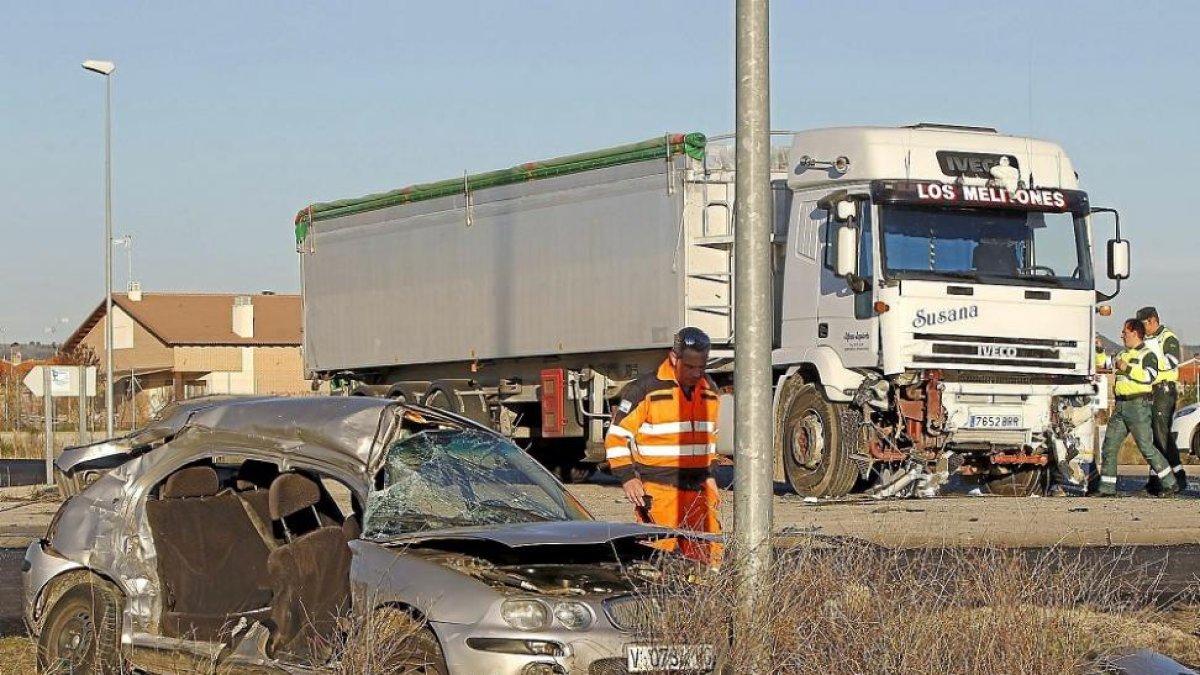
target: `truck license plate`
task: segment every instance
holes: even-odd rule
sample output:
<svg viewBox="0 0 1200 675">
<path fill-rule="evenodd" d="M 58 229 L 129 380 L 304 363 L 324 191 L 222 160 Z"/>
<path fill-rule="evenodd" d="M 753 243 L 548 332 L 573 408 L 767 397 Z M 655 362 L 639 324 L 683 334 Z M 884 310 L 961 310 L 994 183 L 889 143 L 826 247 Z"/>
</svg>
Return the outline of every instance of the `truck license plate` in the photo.
<svg viewBox="0 0 1200 675">
<path fill-rule="evenodd" d="M 709 645 L 626 645 L 627 670 L 632 673 L 675 671 L 706 672 L 714 668 L 715 658 L 713 647 Z"/>
<path fill-rule="evenodd" d="M 1015 429 L 1023 428 L 1023 421 L 1021 415 L 970 415 L 968 421 L 967 428 L 974 428 Z"/>
</svg>

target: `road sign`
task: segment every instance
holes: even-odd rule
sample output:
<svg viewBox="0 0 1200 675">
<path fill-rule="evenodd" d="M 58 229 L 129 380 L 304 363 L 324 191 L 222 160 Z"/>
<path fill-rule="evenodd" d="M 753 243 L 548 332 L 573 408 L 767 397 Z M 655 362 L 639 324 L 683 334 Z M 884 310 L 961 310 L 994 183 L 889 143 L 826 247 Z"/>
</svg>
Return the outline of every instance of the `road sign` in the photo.
<svg viewBox="0 0 1200 675">
<path fill-rule="evenodd" d="M 49 370 L 49 388 L 51 397 L 76 397 L 80 395 L 81 388 L 85 391 L 87 396 L 96 396 L 96 389 L 97 369 L 93 366 L 86 367 L 86 386 L 81 387 L 81 375 L 79 366 L 69 365 L 60 366 L 35 366 L 23 380 L 27 388 L 36 396 L 40 397 L 44 395 L 47 379 L 44 371 Z"/>
</svg>

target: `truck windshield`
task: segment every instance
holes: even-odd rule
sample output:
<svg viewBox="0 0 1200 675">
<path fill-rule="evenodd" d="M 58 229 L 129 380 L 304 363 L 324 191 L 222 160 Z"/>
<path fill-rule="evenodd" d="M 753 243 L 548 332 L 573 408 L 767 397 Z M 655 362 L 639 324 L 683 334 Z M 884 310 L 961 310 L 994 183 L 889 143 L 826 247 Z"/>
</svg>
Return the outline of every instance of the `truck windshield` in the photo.
<svg viewBox="0 0 1200 675">
<path fill-rule="evenodd" d="M 425 431 L 396 442 L 387 451 L 386 463 L 376 487 L 369 495 L 364 520 L 364 538 L 385 539 L 425 530 L 467 527 L 482 527 L 521 523 L 591 519 L 578 502 L 527 454 L 511 443 L 483 431 L 457 430 Z"/>
<path fill-rule="evenodd" d="M 897 205 L 883 205 L 881 209 L 882 251 L 886 278 L 948 279 L 1015 285 L 1043 285 L 1077 289 L 1094 289 L 1091 258 L 1088 252 L 1086 219 L 1080 214 Z"/>
</svg>

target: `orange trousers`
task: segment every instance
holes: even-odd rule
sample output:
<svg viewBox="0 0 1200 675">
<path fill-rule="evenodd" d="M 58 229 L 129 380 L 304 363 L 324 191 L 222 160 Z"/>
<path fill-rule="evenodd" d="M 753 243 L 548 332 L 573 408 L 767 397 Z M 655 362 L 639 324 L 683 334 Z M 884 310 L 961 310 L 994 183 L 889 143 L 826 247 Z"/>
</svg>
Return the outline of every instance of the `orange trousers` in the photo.
<svg viewBox="0 0 1200 675">
<path fill-rule="evenodd" d="M 643 481 L 645 491 L 651 498 L 648 523 L 671 528 L 714 534 L 721 533 L 718 508 L 720 501 L 719 493 L 707 484 L 700 490 L 683 490 L 670 485 Z M 679 550 L 686 557 L 715 566 L 720 565 L 723 548 L 722 544 L 682 539 L 663 540 L 661 547 L 665 550 Z M 642 509 L 635 509 L 638 522 L 647 522 Z"/>
</svg>

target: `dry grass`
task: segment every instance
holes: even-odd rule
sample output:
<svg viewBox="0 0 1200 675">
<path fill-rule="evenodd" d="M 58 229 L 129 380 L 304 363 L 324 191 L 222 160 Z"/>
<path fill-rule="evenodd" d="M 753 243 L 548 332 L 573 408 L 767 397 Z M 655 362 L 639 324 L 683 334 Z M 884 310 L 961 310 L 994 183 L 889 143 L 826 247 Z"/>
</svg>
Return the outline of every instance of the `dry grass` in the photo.
<svg viewBox="0 0 1200 675">
<path fill-rule="evenodd" d="M 957 550 L 899 551 L 850 542 L 831 546 L 806 540 L 781 551 L 767 586 L 770 592 L 743 617 L 738 611 L 736 568 L 729 564 L 721 574 L 698 574 L 691 570 L 672 573 L 645 593 L 646 622 L 635 639 L 661 643 L 718 645 L 724 673 L 766 672 L 791 675 L 1014 673 L 1037 675 L 1065 675 L 1086 672 L 1097 657 L 1131 647 L 1154 649 L 1186 664 L 1200 664 L 1200 607 L 1182 604 L 1159 610 L 1150 605 L 1156 569 L 1132 569 L 1119 555 L 1102 562 L 1085 562 L 1077 552 L 1049 552 L 1036 557 L 1009 550 Z M 321 669 L 334 675 L 396 675 L 421 671 L 423 624 L 398 610 L 382 609 L 363 618 L 342 621 L 340 634 L 320 651 L 331 655 Z M 0 673 L 31 673 L 35 649 L 28 638 L 0 639 Z"/>
<path fill-rule="evenodd" d="M 32 640 L 27 637 L 2 637 L 0 641 L 0 674 L 8 675 L 35 673 L 36 648 Z"/>
<path fill-rule="evenodd" d="M 832 675 L 867 673 L 891 674 L 1002 673 L 1058 674 L 1079 673 L 1097 657 L 1130 646 L 1152 648 L 1186 662 L 1200 662 L 1200 637 L 1164 623 L 1164 617 L 1145 603 L 1147 578 L 1116 574 L 1112 563 L 1090 565 L 1071 553 L 1051 553 L 1032 561 L 1017 552 L 969 550 L 901 552 L 848 543 L 831 549 L 801 544 L 782 553 L 767 585 L 770 593 L 751 609 L 749 621 L 738 617 L 735 574 L 726 573 L 697 584 L 694 580 L 670 579 L 648 593 L 659 605 L 641 638 L 657 642 L 726 644 L 727 673 L 760 672 Z"/>
<path fill-rule="evenodd" d="M 428 664 L 417 644 L 424 625 L 404 612 L 387 608 L 377 610 L 366 617 L 356 619 L 348 630 L 335 638 L 331 657 L 327 664 L 331 675 L 400 675 L 423 672 L 422 667 Z"/>
</svg>

